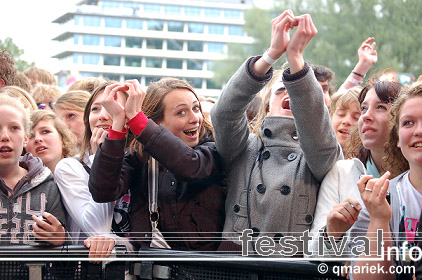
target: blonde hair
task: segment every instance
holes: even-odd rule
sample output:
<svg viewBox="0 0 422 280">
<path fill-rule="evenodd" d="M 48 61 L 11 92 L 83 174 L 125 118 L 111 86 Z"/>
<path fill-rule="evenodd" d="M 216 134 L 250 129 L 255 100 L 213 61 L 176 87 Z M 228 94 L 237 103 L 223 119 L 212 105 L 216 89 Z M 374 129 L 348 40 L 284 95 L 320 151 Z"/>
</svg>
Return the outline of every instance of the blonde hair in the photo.
<svg viewBox="0 0 422 280">
<path fill-rule="evenodd" d="M 350 106 L 354 103 L 356 103 L 357 108 L 359 109 L 359 94 L 362 89 L 362 88 L 357 86 L 342 92 L 338 92 L 332 95 L 331 100 L 329 111 L 330 111 L 330 116 L 334 116 L 333 115 L 337 109 L 345 109 L 350 108 Z"/>
<path fill-rule="evenodd" d="M 54 110 L 60 109 L 64 110 L 68 109 L 69 110 L 74 110 L 83 112 L 88 101 L 91 96 L 89 92 L 81 90 L 76 90 L 72 91 L 69 91 L 60 96 L 56 101 L 54 108 Z"/>
<path fill-rule="evenodd" d="M 60 90 L 57 86 L 51 85 L 41 84 L 37 84 L 33 89 L 32 93 L 32 97 L 33 97 L 36 103 L 42 103 L 45 98 L 47 98 L 51 100 L 56 101 L 62 94 Z"/>
<path fill-rule="evenodd" d="M 44 110 L 36 110 L 31 113 L 31 121 L 32 125 L 31 129 L 33 129 L 40 121 L 45 120 L 52 120 L 53 125 L 59 134 L 61 138 L 62 142 L 62 153 L 63 157 L 69 157 L 73 156 L 77 153 L 76 140 L 76 136 L 70 131 L 62 120 L 57 116 L 53 112 Z"/>
<path fill-rule="evenodd" d="M 261 91 L 261 93 L 262 99 L 260 108 L 257 114 L 253 120 L 252 121 L 254 124 L 252 132 L 258 135 L 261 139 L 262 141 L 262 137 L 260 133 L 260 128 L 264 119 L 269 111 L 269 105 L 271 94 L 271 89 L 276 82 L 282 77 L 283 70 L 274 70 L 272 79 L 267 83 Z"/>
<path fill-rule="evenodd" d="M 68 92 L 71 91 L 86 91 L 91 94 L 93 93 L 96 88 L 106 81 L 105 79 L 98 77 L 88 77 L 76 81 L 69 87 Z"/>
<path fill-rule="evenodd" d="M 22 113 L 23 119 L 22 117 L 22 122 L 25 134 L 28 134 L 30 129 L 30 125 L 31 125 L 28 111 L 24 106 L 20 100 L 7 95 L 0 94 L 0 106 L 2 105 L 6 105 L 11 106 L 15 108 Z"/>
<path fill-rule="evenodd" d="M 34 86 L 39 83 L 49 85 L 57 85 L 56 79 L 55 78 L 53 74 L 48 71 L 44 69 L 39 68 L 35 66 L 32 66 L 28 68 L 22 73 L 25 75 L 30 79 L 32 86 Z"/>
<path fill-rule="evenodd" d="M 0 89 L 0 94 L 9 96 L 13 98 L 18 98 L 22 103 L 26 109 L 33 110 L 37 110 L 37 106 L 35 101 L 31 95 L 28 92 L 21 88 L 16 86 L 6 86 Z"/>
</svg>

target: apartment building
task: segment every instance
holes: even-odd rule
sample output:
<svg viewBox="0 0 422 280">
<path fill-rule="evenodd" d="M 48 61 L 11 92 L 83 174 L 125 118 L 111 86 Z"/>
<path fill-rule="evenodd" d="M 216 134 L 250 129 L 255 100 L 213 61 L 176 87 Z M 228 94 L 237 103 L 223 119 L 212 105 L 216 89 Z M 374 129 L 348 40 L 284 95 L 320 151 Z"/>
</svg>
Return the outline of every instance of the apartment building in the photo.
<svg viewBox="0 0 422 280">
<path fill-rule="evenodd" d="M 253 38 L 247 36 L 244 31 L 244 12 L 251 4 L 251 0 L 209 0 L 203 1 L 185 0 L 181 1 L 147 0 L 86 0 L 78 3 L 73 11 L 65 13 L 53 22 L 58 24 L 60 34 L 53 39 L 59 41 L 59 51 L 54 57 L 59 59 L 61 70 L 57 75 L 76 75 L 81 77 L 100 76 L 119 81 L 130 79 L 138 79 L 145 87 L 152 81 L 165 77 L 175 77 L 187 80 L 194 86 L 199 94 L 205 96 L 219 96 L 222 87 L 213 81 L 213 63 L 226 59 L 228 44 L 234 43 L 249 45 L 253 43 Z"/>
</svg>

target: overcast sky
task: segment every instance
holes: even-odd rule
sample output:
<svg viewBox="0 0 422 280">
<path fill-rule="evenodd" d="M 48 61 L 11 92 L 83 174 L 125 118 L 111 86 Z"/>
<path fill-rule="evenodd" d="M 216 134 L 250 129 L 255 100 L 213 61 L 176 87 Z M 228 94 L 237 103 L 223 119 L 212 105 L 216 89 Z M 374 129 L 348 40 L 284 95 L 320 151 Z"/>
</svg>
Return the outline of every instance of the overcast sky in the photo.
<svg viewBox="0 0 422 280">
<path fill-rule="evenodd" d="M 38 67 L 44 68 L 52 72 L 59 71 L 56 59 L 52 59 L 51 56 L 57 53 L 58 42 L 50 40 L 61 33 L 60 25 L 52 23 L 52 21 L 73 8 L 76 3 L 80 2 L 80 0 L 1 0 L 0 33 L 0 39 L 3 40 L 8 37 L 12 37 L 13 41 L 19 48 L 24 50 L 24 54 L 21 58 L 29 62 L 35 62 Z M 255 3 L 261 7 L 267 7 L 272 0 L 256 0 Z"/>
</svg>

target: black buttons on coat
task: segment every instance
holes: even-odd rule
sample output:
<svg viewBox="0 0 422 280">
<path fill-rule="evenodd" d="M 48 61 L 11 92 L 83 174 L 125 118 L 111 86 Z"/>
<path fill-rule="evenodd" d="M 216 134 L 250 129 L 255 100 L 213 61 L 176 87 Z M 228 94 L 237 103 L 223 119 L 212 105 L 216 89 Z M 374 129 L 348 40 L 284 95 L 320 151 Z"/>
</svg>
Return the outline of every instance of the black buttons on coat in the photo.
<svg viewBox="0 0 422 280">
<path fill-rule="evenodd" d="M 266 192 L 266 187 L 262 184 L 258 184 L 257 188 L 256 186 L 258 193 L 263 194 Z"/>
<path fill-rule="evenodd" d="M 280 189 L 281 194 L 286 195 L 287 195 L 291 192 L 291 188 L 288 186 L 287 185 L 283 185 Z"/>
<path fill-rule="evenodd" d="M 274 242 L 279 243 L 280 239 L 284 236 L 282 235 L 284 234 L 278 233 L 276 234 L 275 234 L 273 238 Z"/>
<path fill-rule="evenodd" d="M 293 131 L 291 135 L 292 139 L 297 140 L 298 140 L 298 137 L 296 129 L 295 131 Z"/>
<path fill-rule="evenodd" d="M 264 128 L 264 135 L 267 137 L 271 137 L 272 135 L 272 133 L 270 129 L 266 128 L 265 130 Z"/>
<path fill-rule="evenodd" d="M 264 160 L 268 159 L 270 157 L 270 153 L 267 149 L 267 151 L 264 151 L 262 155 Z"/>
<path fill-rule="evenodd" d="M 295 153 L 290 153 L 287 158 L 289 161 L 292 161 L 296 159 L 297 158 L 297 154 Z"/>
<path fill-rule="evenodd" d="M 237 204 L 233 206 L 233 210 L 236 214 L 237 213 L 240 211 L 240 206 Z"/>
<path fill-rule="evenodd" d="M 309 214 L 307 216 L 306 214 L 305 220 L 307 223 L 311 223 L 313 220 L 313 216 Z"/>
<path fill-rule="evenodd" d="M 252 228 L 253 234 L 252 232 L 252 237 L 256 237 L 259 236 L 260 232 L 260 230 L 258 228 L 254 227 Z"/>
</svg>

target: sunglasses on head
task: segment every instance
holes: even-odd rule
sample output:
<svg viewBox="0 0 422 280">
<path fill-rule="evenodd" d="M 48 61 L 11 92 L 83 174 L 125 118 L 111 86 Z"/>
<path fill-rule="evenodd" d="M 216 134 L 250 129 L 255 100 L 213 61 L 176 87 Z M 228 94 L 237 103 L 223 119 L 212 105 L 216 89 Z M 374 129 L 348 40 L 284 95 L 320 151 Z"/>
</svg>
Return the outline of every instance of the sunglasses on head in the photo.
<svg viewBox="0 0 422 280">
<path fill-rule="evenodd" d="M 37 107 L 40 109 L 45 109 L 47 105 L 48 105 L 52 110 L 55 104 L 55 102 L 49 102 L 47 103 L 36 103 Z"/>
</svg>

